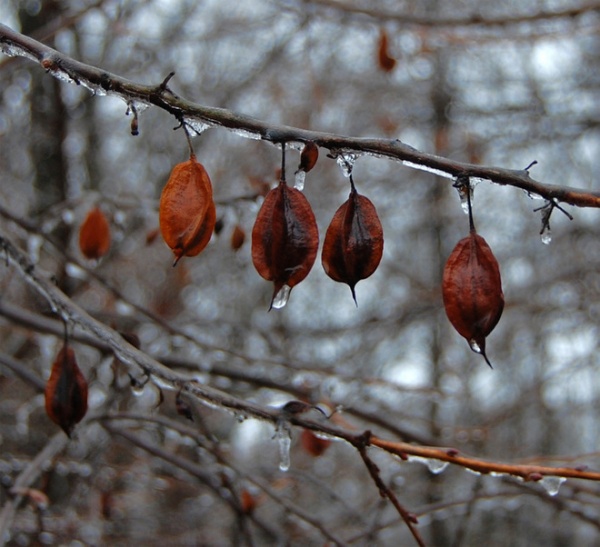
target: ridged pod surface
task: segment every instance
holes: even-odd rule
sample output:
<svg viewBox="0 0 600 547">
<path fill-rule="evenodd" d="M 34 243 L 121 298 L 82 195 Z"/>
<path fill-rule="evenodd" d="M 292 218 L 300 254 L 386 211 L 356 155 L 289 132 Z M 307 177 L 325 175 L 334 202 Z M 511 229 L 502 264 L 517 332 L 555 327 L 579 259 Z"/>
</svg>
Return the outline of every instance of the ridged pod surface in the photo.
<svg viewBox="0 0 600 547">
<path fill-rule="evenodd" d="M 270 190 L 266 196 L 257 216 L 252 232 L 252 259 L 257 272 L 265 279 L 273 282 L 274 289 L 271 307 L 281 307 L 274 303 L 282 290 L 287 293 L 307 276 L 313 266 L 318 248 L 318 230 L 315 217 L 309 202 L 301 191 L 287 186 L 283 180 L 278 186 Z M 281 302 L 285 305 L 286 296 Z"/>
<path fill-rule="evenodd" d="M 184 256 L 196 256 L 206 247 L 212 235 L 216 221 L 216 210 L 213 198 L 212 184 L 204 166 L 197 161 L 193 153 L 188 161 L 177 164 L 173 169 L 161 195 L 159 209 L 159 221 L 161 233 L 164 240 L 174 253 L 175 257 L 174 265 Z"/>
<path fill-rule="evenodd" d="M 69 437 L 74 427 L 85 415 L 87 411 L 88 385 L 76 362 L 74 351 L 65 344 L 58 353 L 52 367 L 51 373 L 45 388 L 45 406 L 48 417 L 63 429 Z"/>
<path fill-rule="evenodd" d="M 322 254 L 322 264 L 327 275 L 334 280 L 348 284 L 352 292 L 353 297 L 356 303 L 355 286 L 357 282 L 368 277 L 374 273 L 378 266 L 382 257 L 384 241 L 382 226 L 373 203 L 366 197 L 359 194 L 353 187 L 348 200 L 341 205 L 336 212 L 326 232 Z"/>
<path fill-rule="evenodd" d="M 502 314 L 504 302 L 499 265 L 491 249 L 485 240 L 472 229 L 469 235 L 458 242 L 447 260 L 443 274 L 442 288 L 444 307 L 449 320 L 459 334 L 467 340 L 472 350 L 482 355 L 491 368 L 491 363 L 487 357 L 485 349 L 486 338 L 496 326 Z"/>
</svg>

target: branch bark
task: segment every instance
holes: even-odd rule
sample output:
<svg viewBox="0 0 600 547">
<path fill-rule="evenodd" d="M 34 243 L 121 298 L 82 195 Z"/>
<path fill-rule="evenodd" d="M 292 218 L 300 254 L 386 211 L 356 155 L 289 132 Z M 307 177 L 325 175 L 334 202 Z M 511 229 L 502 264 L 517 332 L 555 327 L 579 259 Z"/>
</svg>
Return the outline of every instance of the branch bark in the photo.
<svg viewBox="0 0 600 547">
<path fill-rule="evenodd" d="M 578 207 L 600 207 L 600 192 L 593 192 L 571 187 L 543 183 L 532 178 L 527 169 L 516 170 L 461 162 L 420 151 L 396 139 L 364 138 L 344 136 L 298 128 L 290 126 L 269 124 L 261 120 L 225 109 L 200 105 L 181 98 L 171 91 L 168 85 L 171 74 L 159 85 L 144 85 L 78 61 L 51 48 L 0 23 L 0 50 L 7 55 L 25 57 L 38 64 L 53 76 L 67 82 L 84 86 L 99 95 L 112 94 L 123 99 L 135 112 L 145 105 L 153 105 L 171 114 L 181 123 L 192 122 L 225 128 L 245 137 L 264 140 L 275 144 L 312 142 L 328 150 L 331 158 L 350 153 L 380 157 L 398 161 L 408 167 L 427 171 L 452 180 L 461 177 L 483 179 L 501 185 L 511 186 L 523 190 L 531 195 L 540 196 L 549 201 L 563 202 Z"/>
</svg>

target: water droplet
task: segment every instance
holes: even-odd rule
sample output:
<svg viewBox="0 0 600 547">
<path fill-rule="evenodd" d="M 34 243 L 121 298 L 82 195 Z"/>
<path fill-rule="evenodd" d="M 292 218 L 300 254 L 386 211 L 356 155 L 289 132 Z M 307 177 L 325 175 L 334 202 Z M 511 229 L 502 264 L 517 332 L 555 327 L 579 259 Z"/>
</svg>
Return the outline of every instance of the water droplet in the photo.
<svg viewBox="0 0 600 547">
<path fill-rule="evenodd" d="M 295 177 L 294 188 L 295 188 L 300 191 L 303 191 L 305 183 L 306 173 L 305 171 L 301 170 L 300 170 L 295 173 Z"/>
<path fill-rule="evenodd" d="M 342 170 L 343 176 L 347 178 L 350 177 L 355 162 L 359 154 L 346 152 L 341 154 L 337 156 L 336 161 Z"/>
<path fill-rule="evenodd" d="M 551 476 L 544 476 L 539 482 L 544 488 L 550 496 L 554 496 L 558 494 L 560 487 L 567 479 L 563 477 Z"/>
<path fill-rule="evenodd" d="M 480 354 L 482 353 L 481 349 L 477 342 L 474 340 L 469 340 L 469 345 L 472 350 L 477 353 Z"/>
<path fill-rule="evenodd" d="M 272 308 L 279 309 L 285 307 L 289 299 L 291 288 L 287 285 L 283 285 L 281 289 L 278 292 L 273 299 L 272 304 Z"/>
<path fill-rule="evenodd" d="M 427 466 L 429 470 L 432 474 L 439 474 L 443 472 L 448 466 L 450 462 L 446 462 L 434 459 L 427 458 L 416 456 L 409 456 L 407 461 L 414 462 L 418 462 Z"/>
<path fill-rule="evenodd" d="M 541 240 L 543 244 L 548 245 L 550 244 L 552 240 L 552 236 L 551 232 L 549 228 L 546 228 L 541 234 Z"/>
<path fill-rule="evenodd" d="M 449 466 L 449 462 L 442 461 L 433 459 L 429 459 L 427 462 L 427 466 L 430 472 L 435 475 L 440 474 Z"/>
<path fill-rule="evenodd" d="M 279 457 L 279 469 L 283 472 L 289 471 L 290 466 L 291 432 L 288 425 L 285 421 L 281 420 L 277 423 L 275 434 L 275 437 L 278 443 Z"/>
</svg>

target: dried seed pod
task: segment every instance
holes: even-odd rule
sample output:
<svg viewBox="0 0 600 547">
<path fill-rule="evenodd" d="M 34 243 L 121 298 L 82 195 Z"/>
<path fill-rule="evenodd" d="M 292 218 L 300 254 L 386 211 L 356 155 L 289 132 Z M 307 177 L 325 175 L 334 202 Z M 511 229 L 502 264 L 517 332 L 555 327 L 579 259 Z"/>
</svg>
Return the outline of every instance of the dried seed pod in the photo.
<svg viewBox="0 0 600 547">
<path fill-rule="evenodd" d="M 64 343 L 53 364 L 51 374 L 47 382 L 45 390 L 45 406 L 48 417 L 62 428 L 69 437 L 75 425 L 85 416 L 87 409 L 88 388 L 87 383 L 76 362 L 74 351 Z"/>
<path fill-rule="evenodd" d="M 175 255 L 174 266 L 184 256 L 196 256 L 206 247 L 212 235 L 216 221 L 216 211 L 212 193 L 212 186 L 209 176 L 201 163 L 197 162 L 196 157 L 192 154 L 189 160 L 176 165 L 173 169 L 161 195 L 159 210 L 159 219 L 160 227 L 163 238 Z"/>
<path fill-rule="evenodd" d="M 485 340 L 499 322 L 504 306 L 504 300 L 498 263 L 485 239 L 472 228 L 469 235 L 458 242 L 448 259 L 444 267 L 442 289 L 445 311 L 451 323 L 461 336 L 467 340 L 472 350 L 482 355 L 491 368 L 491 364 L 485 352 Z"/>
<path fill-rule="evenodd" d="M 331 443 L 330 440 L 318 437 L 311 431 L 307 429 L 303 429 L 301 436 L 301 444 L 305 451 L 311 455 L 315 457 L 321 456 L 329 447 Z"/>
<path fill-rule="evenodd" d="M 389 50 L 389 46 L 388 37 L 386 31 L 382 29 L 380 33 L 378 48 L 378 60 L 379 66 L 383 71 L 387 72 L 391 72 L 396 65 L 396 59 L 390 56 Z"/>
<path fill-rule="evenodd" d="M 314 214 L 308 201 L 301 191 L 288 187 L 283 179 L 277 187 L 269 191 L 259 211 L 252 232 L 252 258 L 255 268 L 262 277 L 274 283 L 274 290 L 270 308 L 279 308 L 285 305 L 291 289 L 306 277 L 314 264 L 318 248 L 318 230 Z"/>
<path fill-rule="evenodd" d="M 231 241 L 230 239 L 231 247 L 234 251 L 238 251 L 243 245 L 245 241 L 246 235 L 244 230 L 238 225 L 236 225 L 231 235 Z"/>
<path fill-rule="evenodd" d="M 111 238 L 109 222 L 103 212 L 97 207 L 95 207 L 88 212 L 81 226 L 79 234 L 79 247 L 83 255 L 89 259 L 98 259 L 106 254 L 110 247 Z"/>
<path fill-rule="evenodd" d="M 303 171 L 306 173 L 313 169 L 318 159 L 319 152 L 318 147 L 315 143 L 311 141 L 307 141 L 301 153 L 300 159 L 300 163 L 296 172 Z"/>
<path fill-rule="evenodd" d="M 348 284 L 356 303 L 355 286 L 357 282 L 368 277 L 374 273 L 379 264 L 382 257 L 384 243 L 382 226 L 373 203 L 363 195 L 358 194 L 352 181 L 352 187 L 348 200 L 338 208 L 327 230 L 322 251 L 322 264 L 327 275 L 334 280 Z"/>
</svg>

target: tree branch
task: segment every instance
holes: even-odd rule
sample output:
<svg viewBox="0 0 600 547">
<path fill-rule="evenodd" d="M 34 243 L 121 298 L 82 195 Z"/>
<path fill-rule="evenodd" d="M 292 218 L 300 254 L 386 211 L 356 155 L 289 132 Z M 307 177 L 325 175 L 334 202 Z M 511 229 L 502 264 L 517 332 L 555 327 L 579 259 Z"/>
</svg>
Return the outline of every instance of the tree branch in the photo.
<svg viewBox="0 0 600 547">
<path fill-rule="evenodd" d="M 154 105 L 173 115 L 180 122 L 198 122 L 211 126 L 219 126 L 233 131 L 242 136 L 268 141 L 275 144 L 312 141 L 319 146 L 328 150 L 331 156 L 336 157 L 346 153 L 365 154 L 399 161 L 408 167 L 424 170 L 453 180 L 461 176 L 488 180 L 494 183 L 522 189 L 530 194 L 580 207 L 600 207 L 600 193 L 569 187 L 542 183 L 531 178 L 528 169 L 516 170 L 494 167 L 488 167 L 449 159 L 420 151 L 396 139 L 358 138 L 302 129 L 285 125 L 271 125 L 261 120 L 225 109 L 200 105 L 186 100 L 174 94 L 165 82 L 154 86 L 137 83 L 100 69 L 80 62 L 17 32 L 0 23 L 0 50 L 7 55 L 20 55 L 38 63 L 50 74 L 64 81 L 81 85 L 100 95 L 108 94 L 120 97 L 129 105 Z"/>
</svg>

